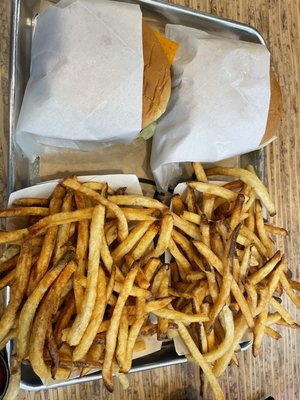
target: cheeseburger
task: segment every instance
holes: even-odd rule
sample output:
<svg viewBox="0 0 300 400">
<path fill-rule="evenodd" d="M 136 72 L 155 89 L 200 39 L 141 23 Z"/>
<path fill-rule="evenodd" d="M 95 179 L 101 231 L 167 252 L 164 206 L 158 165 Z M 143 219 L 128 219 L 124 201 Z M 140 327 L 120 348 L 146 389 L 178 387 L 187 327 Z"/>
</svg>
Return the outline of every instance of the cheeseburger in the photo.
<svg viewBox="0 0 300 400">
<path fill-rule="evenodd" d="M 145 128 L 155 121 L 165 112 L 171 93 L 171 65 L 178 47 L 178 44 L 168 39 L 150 27 L 147 22 L 143 20 L 142 30 L 143 44 L 144 69 L 143 82 L 143 98 L 142 121 L 142 128 Z"/>
</svg>

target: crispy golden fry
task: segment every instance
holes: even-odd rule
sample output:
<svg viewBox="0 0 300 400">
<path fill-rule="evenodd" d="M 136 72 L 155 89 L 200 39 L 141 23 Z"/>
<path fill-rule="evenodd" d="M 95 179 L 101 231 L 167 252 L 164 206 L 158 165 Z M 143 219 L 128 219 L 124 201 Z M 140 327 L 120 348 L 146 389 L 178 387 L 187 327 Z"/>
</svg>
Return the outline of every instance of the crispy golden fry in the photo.
<svg viewBox="0 0 300 400">
<path fill-rule="evenodd" d="M 201 271 L 199 272 L 193 272 L 189 274 L 186 275 L 186 278 L 187 282 L 191 282 L 200 280 L 204 278 L 205 278 L 205 273 Z"/>
<path fill-rule="evenodd" d="M 55 379 L 56 373 L 59 366 L 59 356 L 57 344 L 54 337 L 53 332 L 52 326 L 51 323 L 48 327 L 46 334 L 46 347 L 49 353 L 51 360 L 51 376 L 54 380 Z"/>
<path fill-rule="evenodd" d="M 224 339 L 215 349 L 208 352 L 204 355 L 205 360 L 209 362 L 211 362 L 215 361 L 223 356 L 228 350 L 229 349 L 234 338 L 234 322 L 232 313 L 228 306 L 225 306 L 222 311 L 221 314 L 223 321 L 224 321 L 225 335 Z"/>
<path fill-rule="evenodd" d="M 98 272 L 97 293 L 93 311 L 88 325 L 79 343 L 76 347 L 73 352 L 73 360 L 76 361 L 82 359 L 86 355 L 90 348 L 96 335 L 99 328 L 103 319 L 107 302 L 107 291 L 105 275 L 103 270 L 100 265 Z"/>
<path fill-rule="evenodd" d="M 177 321 L 182 321 L 186 323 L 199 322 L 204 322 L 209 320 L 208 316 L 207 315 L 202 313 L 196 314 L 189 314 L 178 311 L 165 308 L 158 310 L 154 310 L 153 313 L 159 317 L 171 319 Z"/>
<path fill-rule="evenodd" d="M 128 226 L 127 221 L 124 214 L 120 208 L 115 204 L 99 194 L 93 190 L 86 187 L 81 184 L 75 180 L 70 178 L 66 178 L 62 183 L 62 185 L 69 188 L 79 192 L 85 195 L 98 203 L 102 204 L 104 206 L 113 213 L 116 217 L 118 221 L 118 236 L 121 241 L 125 239 L 128 235 Z"/>
<path fill-rule="evenodd" d="M 32 264 L 32 248 L 30 242 L 24 242 L 21 248 L 20 254 L 16 268 L 15 280 L 12 287 L 9 303 L 7 307 L 4 311 L 1 317 L 0 322 L 0 342 L 3 340 L 10 330 L 14 323 L 15 318 L 24 296 L 29 278 L 30 271 Z"/>
<path fill-rule="evenodd" d="M 155 257 L 156 258 L 160 257 L 166 250 L 168 247 L 170 241 L 173 228 L 173 218 L 171 214 L 167 213 L 162 218 L 160 233 L 157 244 L 155 248 L 151 253 L 151 257 Z"/>
<path fill-rule="evenodd" d="M 159 231 L 160 227 L 159 223 L 155 223 L 151 225 L 132 251 L 131 255 L 135 261 L 141 258 L 146 252 L 149 247 L 153 242 L 154 238 L 155 238 Z"/>
<path fill-rule="evenodd" d="M 0 351 L 3 350 L 9 341 L 15 339 L 17 335 L 17 328 L 12 328 L 5 337 L 0 343 Z"/>
<path fill-rule="evenodd" d="M 186 202 L 185 200 L 187 207 L 188 211 L 194 213 L 197 211 L 197 206 L 195 194 L 194 190 L 190 187 L 188 186 L 186 189 Z"/>
<path fill-rule="evenodd" d="M 294 292 L 284 272 L 282 272 L 280 276 L 280 283 L 282 284 L 283 288 L 292 301 L 297 307 L 299 310 L 300 306 L 300 299 Z"/>
<path fill-rule="evenodd" d="M 238 225 L 233 232 L 229 243 L 228 244 L 229 248 L 227 258 L 225 264 L 223 268 L 223 277 L 222 284 L 220 288 L 220 292 L 218 297 L 215 302 L 213 307 L 210 312 L 209 316 L 210 320 L 207 329 L 209 334 L 212 328 L 216 318 L 226 303 L 230 294 L 231 287 L 233 279 L 231 272 L 234 254 L 236 243 L 236 239 L 238 235 L 240 229 L 240 225 Z"/>
<path fill-rule="evenodd" d="M 75 313 L 76 309 L 75 300 L 73 293 L 70 293 L 67 300 L 66 300 L 62 309 L 59 314 L 57 321 L 55 323 L 55 327 L 53 332 L 55 340 L 59 345 L 61 342 L 61 338 L 62 330 L 66 328 L 68 325 L 72 317 Z"/>
<path fill-rule="evenodd" d="M 187 329 L 182 322 L 178 321 L 178 330 L 181 337 L 188 349 L 190 353 L 197 362 L 207 378 L 211 386 L 215 396 L 215 400 L 220 400 L 224 399 L 224 396 L 216 378 L 214 374 L 195 344 L 190 335 Z"/>
<path fill-rule="evenodd" d="M 178 216 L 174 213 L 171 213 L 173 217 L 173 225 L 182 231 L 190 237 L 195 240 L 200 240 L 200 234 L 199 227 L 196 225 L 190 222 L 189 222 Z"/>
<path fill-rule="evenodd" d="M 24 207 L 48 207 L 49 205 L 50 200 L 49 199 L 39 198 L 19 198 L 21 199 L 16 199 L 13 204 L 13 206 Z"/>
<path fill-rule="evenodd" d="M 279 227 L 275 226 L 271 226 L 271 225 L 265 223 L 264 226 L 266 232 L 269 233 L 282 236 L 288 236 L 288 231 L 286 229 Z"/>
<path fill-rule="evenodd" d="M 241 341 L 247 329 L 248 328 L 247 323 L 243 315 L 241 314 L 236 318 L 235 322 L 234 337 L 230 347 L 226 353 L 220 358 L 217 360 L 213 368 L 213 372 L 216 377 L 218 377 L 223 374 L 223 373 L 229 364 L 234 354 L 234 352 L 237 347 Z"/>
<path fill-rule="evenodd" d="M 151 258 L 146 264 L 144 268 L 144 273 L 145 277 L 148 282 L 152 282 L 151 281 L 157 269 L 161 263 L 159 258 Z"/>
<path fill-rule="evenodd" d="M 0 232 L 0 244 L 5 244 L 17 242 L 23 238 L 23 236 L 28 234 L 28 228 L 22 228 L 24 229 L 19 229 L 14 231 L 8 232 Z"/>
<path fill-rule="evenodd" d="M 168 323 L 168 319 L 164 318 L 158 317 L 157 326 L 157 339 L 159 340 L 163 340 L 167 338 Z M 163 274 L 161 282 L 158 290 L 157 295 L 160 298 L 165 298 L 169 295 L 168 290 L 168 271 L 165 269 L 163 269 Z"/>
<path fill-rule="evenodd" d="M 197 180 L 201 182 L 208 182 L 204 169 L 201 163 L 197 162 L 192 162 L 192 166 L 194 170 L 196 177 Z"/>
<path fill-rule="evenodd" d="M 256 175 L 246 170 L 238 168 L 219 167 L 209 168 L 209 169 L 205 170 L 207 176 L 220 175 L 233 176 L 239 179 L 254 189 L 257 195 L 265 206 L 271 216 L 274 216 L 276 213 L 274 204 L 271 199 L 266 188 Z"/>
<path fill-rule="evenodd" d="M 125 364 L 127 348 L 128 334 L 129 330 L 128 325 L 128 319 L 126 307 L 124 307 L 120 320 L 120 324 L 118 334 L 118 339 L 116 351 L 116 358 L 119 366 L 121 370 L 123 369 L 123 365 Z"/>
<path fill-rule="evenodd" d="M 149 298 L 151 295 L 151 291 L 141 288 L 137 286 L 133 286 L 131 290 L 130 291 L 130 296 L 136 297 L 140 297 Z M 123 282 L 115 281 L 114 284 L 113 290 L 118 293 L 121 293 Z"/>
<path fill-rule="evenodd" d="M 140 195 L 111 195 L 113 196 L 108 196 L 109 201 L 120 206 L 120 205 L 125 206 L 138 206 L 142 207 L 158 209 L 163 211 L 167 209 L 167 208 L 164 204 L 157 200 L 152 198 Z"/>
<path fill-rule="evenodd" d="M 19 393 L 20 388 L 21 376 L 21 363 L 13 356 L 11 359 L 10 375 L 9 384 L 3 400 L 12 400 L 16 399 Z"/>
<path fill-rule="evenodd" d="M 300 291 L 300 283 L 296 281 L 292 280 L 288 280 L 291 287 L 293 289 L 297 291 Z"/>
<path fill-rule="evenodd" d="M 241 281 L 245 278 L 248 273 L 250 261 L 251 253 L 253 245 L 249 245 L 245 248 L 244 252 L 240 266 L 240 275 L 239 273 L 240 281 Z"/>
<path fill-rule="evenodd" d="M 59 301 L 65 285 L 73 274 L 76 268 L 74 261 L 70 261 L 60 274 L 53 285 L 48 292 L 44 300 L 35 317 L 32 328 L 29 347 L 29 358 L 34 371 L 43 379 L 50 379 L 51 375 L 50 369 L 43 360 L 43 352 L 46 336 L 47 329 L 52 317 L 57 311 L 59 305 Z"/>
<path fill-rule="evenodd" d="M 248 278 L 251 283 L 255 285 L 263 280 L 266 276 L 272 272 L 272 271 L 280 261 L 281 259 L 281 252 L 277 251 L 269 261 L 262 267 L 257 271 L 249 276 L 249 278 Z"/>
<path fill-rule="evenodd" d="M 101 245 L 104 234 L 104 227 L 105 209 L 102 205 L 98 205 L 93 210 L 91 225 L 89 244 L 89 249 L 87 273 L 87 284 L 80 313 L 78 313 L 69 333 L 68 342 L 72 347 L 78 345 L 90 321 L 96 300 L 97 284 L 99 264 Z"/>
<path fill-rule="evenodd" d="M 222 198 L 229 201 L 235 201 L 237 197 L 236 193 L 221 186 L 218 186 L 213 184 L 200 182 L 189 182 L 188 185 L 193 188 L 200 192 L 211 194 Z"/>
<path fill-rule="evenodd" d="M 12 286 L 13 283 L 15 279 L 16 275 L 16 268 L 14 268 L 14 269 L 8 272 L 4 277 L 0 279 L 0 290 L 6 286 Z"/>
<path fill-rule="evenodd" d="M 231 214 L 229 225 L 232 231 L 233 231 L 240 222 L 243 206 L 245 200 L 245 196 L 242 194 L 238 194 L 234 207 Z"/>
<path fill-rule="evenodd" d="M 5 210 L 0 210 L 0 218 L 9 217 L 31 216 L 45 216 L 49 215 L 49 209 L 44 207 L 12 207 L 14 208 L 3 209 Z"/>
<path fill-rule="evenodd" d="M 152 223 L 152 221 L 143 221 L 139 223 L 130 231 L 130 232 L 126 239 L 122 242 L 119 245 L 112 253 L 112 255 L 114 262 L 118 263 L 125 255 L 129 253 L 146 232 L 149 228 Z"/>
<path fill-rule="evenodd" d="M 115 351 L 118 331 L 121 317 L 124 306 L 127 299 L 133 286 L 134 281 L 138 270 L 138 263 L 135 263 L 128 273 L 123 284 L 122 289 L 119 296 L 111 318 L 109 327 L 107 333 L 107 338 L 106 342 L 105 355 L 102 372 L 104 382 L 108 390 L 113 391 L 112 367 L 112 363 Z"/>
<path fill-rule="evenodd" d="M 197 214 L 193 212 L 187 211 L 183 211 L 182 216 L 183 220 L 184 218 L 185 220 L 193 223 L 199 225 L 201 224 L 201 215 Z"/>
<path fill-rule="evenodd" d="M 261 204 L 259 200 L 255 200 L 255 215 L 256 227 L 258 234 L 259 237 L 262 242 L 267 250 L 268 256 L 268 257 L 272 256 L 273 252 L 274 245 L 272 241 L 268 236 L 266 232 L 264 222 L 262 208 Z"/>
<path fill-rule="evenodd" d="M 276 331 L 270 327 L 266 326 L 264 331 L 265 333 L 266 334 L 271 337 L 275 339 L 275 340 L 279 340 L 281 337 L 282 339 L 282 337 L 279 332 Z"/>
<path fill-rule="evenodd" d="M 180 195 L 178 194 L 176 194 L 172 196 L 172 209 L 175 214 L 179 216 L 180 216 L 185 212 L 186 208 L 186 207 L 184 204 L 183 200 L 182 200 Z"/>
<path fill-rule="evenodd" d="M 31 325 L 34 318 L 35 313 L 43 297 L 49 288 L 61 272 L 66 266 L 69 262 L 74 257 L 74 253 L 70 252 L 69 254 L 66 254 L 64 258 L 54 267 L 47 272 L 25 303 L 21 311 L 19 319 L 19 324 L 22 329 L 18 329 L 17 339 L 16 346 L 17 356 L 19 360 L 23 359 L 27 356 L 28 350 L 29 341 Z"/>
<path fill-rule="evenodd" d="M 64 252 L 63 247 L 67 242 L 69 238 L 70 228 L 71 223 L 65 223 L 67 224 L 60 225 L 58 228 L 57 238 L 53 256 L 53 260 L 54 264 L 60 259 L 63 253 Z M 68 212 L 72 211 L 72 208 L 73 194 L 71 191 L 67 191 L 67 192 L 64 198 L 62 206 L 62 212 Z"/>
<path fill-rule="evenodd" d="M 137 300 L 137 314 L 135 322 L 134 322 L 129 331 L 127 344 L 126 349 L 126 354 L 124 362 L 122 366 L 122 370 L 123 372 L 127 372 L 130 370 L 132 362 L 133 351 L 141 328 L 144 323 L 145 317 L 145 299 L 139 298 Z"/>
<path fill-rule="evenodd" d="M 190 263 L 189 262 L 180 251 L 177 246 L 173 239 L 169 239 L 168 249 L 176 261 L 179 271 L 182 280 L 185 281 L 186 277 L 188 273 L 192 272 L 192 267 Z"/>
</svg>

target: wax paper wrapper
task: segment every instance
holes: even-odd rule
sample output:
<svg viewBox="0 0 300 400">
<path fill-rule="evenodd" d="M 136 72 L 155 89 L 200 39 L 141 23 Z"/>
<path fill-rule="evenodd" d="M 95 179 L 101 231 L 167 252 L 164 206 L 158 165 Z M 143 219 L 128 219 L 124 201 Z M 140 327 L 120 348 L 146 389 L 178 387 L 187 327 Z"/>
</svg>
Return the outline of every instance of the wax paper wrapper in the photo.
<svg viewBox="0 0 300 400">
<path fill-rule="evenodd" d="M 182 172 L 180 163 L 189 161 L 216 162 L 234 156 L 246 153 L 257 148 L 264 134 L 268 115 L 270 96 L 270 55 L 266 47 L 262 45 L 221 37 L 216 34 L 204 32 L 196 29 L 177 25 L 166 25 L 166 36 L 179 43 L 180 47 L 173 64 L 173 88 L 171 98 L 166 112 L 158 122 L 152 145 L 151 166 L 157 185 L 160 189 L 166 191 L 169 185 L 174 185 Z"/>
<path fill-rule="evenodd" d="M 46 145 L 85 150 L 94 149 L 96 144 L 129 143 L 141 130 L 142 110 L 143 57 L 142 42 L 142 14 L 138 5 L 102 0 L 69 0 L 59 2 L 55 7 L 51 5 L 38 17 L 33 38 L 30 77 L 26 90 L 17 126 L 17 142 L 28 156 L 42 153 Z"/>
</svg>

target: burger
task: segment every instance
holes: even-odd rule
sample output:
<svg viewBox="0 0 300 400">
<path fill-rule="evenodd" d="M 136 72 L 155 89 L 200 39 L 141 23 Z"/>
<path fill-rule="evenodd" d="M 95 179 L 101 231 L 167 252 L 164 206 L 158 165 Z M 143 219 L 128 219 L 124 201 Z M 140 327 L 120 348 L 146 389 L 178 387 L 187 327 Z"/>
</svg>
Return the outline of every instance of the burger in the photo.
<svg viewBox="0 0 300 400">
<path fill-rule="evenodd" d="M 142 127 L 143 129 L 148 127 L 160 117 L 165 112 L 171 93 L 171 66 L 176 52 L 178 48 L 178 44 L 165 37 L 157 31 L 152 28 L 144 19 L 142 25 L 143 50 L 144 64 L 143 87 Z"/>
</svg>

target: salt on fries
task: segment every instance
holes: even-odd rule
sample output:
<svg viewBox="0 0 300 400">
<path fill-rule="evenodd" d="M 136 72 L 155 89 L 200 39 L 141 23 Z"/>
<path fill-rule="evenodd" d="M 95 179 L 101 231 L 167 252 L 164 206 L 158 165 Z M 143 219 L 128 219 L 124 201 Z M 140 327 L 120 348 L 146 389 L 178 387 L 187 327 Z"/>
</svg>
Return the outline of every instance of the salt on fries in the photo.
<svg viewBox="0 0 300 400">
<path fill-rule="evenodd" d="M 300 284 L 287 276 L 287 263 L 280 251 L 275 251 L 270 234 L 287 235 L 287 230 L 266 223 L 263 217 L 263 204 L 271 216 L 275 214 L 275 209 L 266 189 L 251 167 L 244 169 L 215 167 L 205 171 L 200 163 L 193 163 L 196 180 L 188 183 L 184 194 L 174 194 L 170 209 L 163 203 L 144 196 L 127 194 L 125 188 L 114 191 L 105 183 L 97 182 L 79 183 L 76 177 L 68 178 L 59 183 L 49 199 L 28 198 L 16 200 L 10 209 L 0 210 L 0 217 L 10 218 L 23 217 L 28 219 L 27 227 L 10 232 L 0 232 L 0 243 L 6 244 L 6 249 L 0 260 L 0 288 L 11 286 L 10 300 L 0 319 L 0 344 L 2 349 L 10 339 L 15 339 L 15 353 L 12 357 L 12 373 L 7 398 L 12 399 L 18 392 L 21 362 L 30 363 L 41 379 L 67 379 L 74 369 L 81 377 L 96 368 L 100 369 L 107 389 L 113 391 L 113 373 L 126 388 L 129 384 L 124 374 L 130 370 L 135 352 L 145 349 L 144 337 L 155 335 L 159 341 L 180 335 L 189 352 L 188 358 L 198 363 L 211 386 L 216 399 L 225 398 L 217 380 L 230 363 L 237 364 L 236 352 L 246 332 L 253 334 L 253 355 L 258 354 L 265 334 L 277 340 L 282 336 L 274 327 L 286 326 L 297 330 L 299 326 L 278 299 L 284 291 L 294 304 L 300 309 L 300 299 L 296 293 L 300 288 Z M 207 178 L 214 175 L 232 176 L 238 179 L 219 185 L 211 184 Z M 165 252 L 170 253 L 170 264 L 165 264 Z"/>
</svg>

